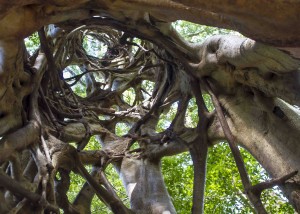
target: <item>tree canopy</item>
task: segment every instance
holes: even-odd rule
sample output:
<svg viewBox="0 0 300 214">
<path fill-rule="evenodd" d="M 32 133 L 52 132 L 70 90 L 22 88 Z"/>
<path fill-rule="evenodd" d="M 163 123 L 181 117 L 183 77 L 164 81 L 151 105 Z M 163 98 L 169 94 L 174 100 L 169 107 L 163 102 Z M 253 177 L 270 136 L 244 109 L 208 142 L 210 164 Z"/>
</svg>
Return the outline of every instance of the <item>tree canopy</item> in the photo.
<svg viewBox="0 0 300 214">
<path fill-rule="evenodd" d="M 275 1 L 271 4 L 266 1 L 190 1 L 96 0 L 7 1 L 3 0 L 0 7 L 0 198 L 0 213 L 93 213 L 97 212 L 128 213 L 251 213 L 292 213 L 300 210 L 300 178 L 298 173 L 300 164 L 300 130 L 299 31 L 299 1 Z M 278 185 L 280 190 L 267 191 Z M 213 28 L 207 26 L 221 27 L 229 30 Z"/>
</svg>

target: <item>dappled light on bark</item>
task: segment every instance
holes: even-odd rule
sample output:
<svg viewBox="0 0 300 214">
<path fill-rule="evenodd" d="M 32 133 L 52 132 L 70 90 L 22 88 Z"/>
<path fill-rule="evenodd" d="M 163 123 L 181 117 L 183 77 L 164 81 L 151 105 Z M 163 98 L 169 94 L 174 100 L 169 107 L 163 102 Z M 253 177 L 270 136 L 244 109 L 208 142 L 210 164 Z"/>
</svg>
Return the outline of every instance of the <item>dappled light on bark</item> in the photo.
<svg viewBox="0 0 300 214">
<path fill-rule="evenodd" d="M 243 184 L 243 201 L 248 199 L 257 213 L 267 213 L 261 200 L 262 191 L 278 185 L 296 211 L 300 212 L 300 146 L 298 142 L 300 131 L 300 94 L 299 27 L 287 33 L 287 29 L 299 21 L 294 17 L 299 11 L 280 1 L 274 3 L 263 13 L 259 8 L 248 14 L 246 5 L 215 0 L 210 3 L 191 1 L 87 1 L 52 1 L 48 4 L 34 1 L 5 1 L 0 8 L 0 151 L 0 213 L 85 213 L 91 213 L 92 198 L 99 200 L 114 213 L 142 213 L 177 213 L 166 188 L 161 170 L 161 161 L 163 157 L 189 152 L 194 174 L 191 213 L 196 214 L 204 212 L 207 159 L 209 148 L 223 141 L 228 142 Z M 213 36 L 198 44 L 185 41 L 170 23 L 179 19 L 236 30 L 251 38 L 236 36 Z M 239 145 L 247 150 L 256 158 L 272 179 L 254 185 L 249 177 Z M 107 176 L 107 168 L 113 165 L 122 180 L 129 202 L 129 207 L 119 195 Z M 82 178 L 85 183 L 71 200 L 69 196 L 74 173 Z M 277 13 L 280 6 L 287 9 L 280 17 Z M 265 27 L 258 25 L 258 20 L 264 20 Z M 257 2 L 253 1 L 248 7 L 253 9 Z M 274 27 L 275 19 L 279 19 L 278 28 Z M 23 39 L 32 34 L 30 42 Z M 25 45 L 36 45 L 36 50 Z M 236 13 L 237 5 L 241 10 Z M 29 25 L 19 24 L 25 22 Z"/>
</svg>

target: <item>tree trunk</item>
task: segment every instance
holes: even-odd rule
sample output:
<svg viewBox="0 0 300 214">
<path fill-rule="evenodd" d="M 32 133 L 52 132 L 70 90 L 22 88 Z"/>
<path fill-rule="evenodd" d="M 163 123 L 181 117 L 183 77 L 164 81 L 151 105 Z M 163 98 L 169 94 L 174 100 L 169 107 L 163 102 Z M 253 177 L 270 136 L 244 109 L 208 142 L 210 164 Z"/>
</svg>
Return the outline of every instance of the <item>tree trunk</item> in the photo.
<svg viewBox="0 0 300 214">
<path fill-rule="evenodd" d="M 228 119 L 230 122 L 231 130 L 234 130 L 234 135 L 240 145 L 247 149 L 260 163 L 270 175 L 274 179 L 288 174 L 294 171 L 299 171 L 300 153 L 300 145 L 298 141 L 300 137 L 299 109 L 292 106 L 277 98 L 269 98 L 259 94 L 250 94 L 241 90 L 236 96 L 221 96 L 219 97 L 224 107 L 228 113 Z M 284 184 L 280 186 L 289 200 L 298 212 L 300 211 L 300 175 L 297 175 Z M 255 104 L 259 99 L 260 105 Z"/>
<path fill-rule="evenodd" d="M 22 110 L 22 103 L 23 97 L 29 94 L 31 89 L 30 82 L 30 75 L 24 72 L 23 67 L 23 53 L 24 49 L 22 47 L 21 41 L 13 40 L 1 40 L 0 43 L 0 96 L 0 135 L 15 130 L 23 125 Z"/>
<path fill-rule="evenodd" d="M 128 195 L 130 199 L 130 203 L 132 208 L 136 213 L 147 214 L 159 214 L 163 213 L 168 214 L 168 213 L 172 214 L 176 212 L 166 189 L 161 172 L 160 163 L 161 162 L 147 159 L 128 158 L 124 158 L 119 168 L 119 172 L 122 179 Z"/>
</svg>

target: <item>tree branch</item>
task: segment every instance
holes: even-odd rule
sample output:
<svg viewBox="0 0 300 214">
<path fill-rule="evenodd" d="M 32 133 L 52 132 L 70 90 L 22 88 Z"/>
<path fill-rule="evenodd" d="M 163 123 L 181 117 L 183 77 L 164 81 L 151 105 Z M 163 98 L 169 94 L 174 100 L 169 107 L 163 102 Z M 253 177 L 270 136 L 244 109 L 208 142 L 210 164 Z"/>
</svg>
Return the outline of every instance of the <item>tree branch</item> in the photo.
<svg viewBox="0 0 300 214">
<path fill-rule="evenodd" d="M 193 199 L 192 214 L 202 214 L 204 211 L 204 199 L 206 176 L 206 170 L 208 147 L 208 138 L 207 134 L 208 116 L 208 111 L 206 107 L 203 99 L 199 81 L 193 78 L 192 83 L 192 90 L 196 99 L 196 103 L 198 108 L 198 115 L 199 119 L 196 130 L 198 131 L 198 135 L 196 139 L 191 143 L 190 148 L 190 152 L 193 162 L 194 171 L 193 194 Z"/>
<path fill-rule="evenodd" d="M 273 179 L 268 181 L 262 182 L 251 187 L 246 191 L 251 191 L 255 194 L 258 195 L 262 194 L 260 193 L 266 189 L 269 189 L 274 187 L 275 186 L 280 185 L 284 183 L 291 178 L 295 176 L 298 172 L 299 171 L 294 171 L 290 173 L 288 173 L 288 174 L 278 178 Z"/>
</svg>

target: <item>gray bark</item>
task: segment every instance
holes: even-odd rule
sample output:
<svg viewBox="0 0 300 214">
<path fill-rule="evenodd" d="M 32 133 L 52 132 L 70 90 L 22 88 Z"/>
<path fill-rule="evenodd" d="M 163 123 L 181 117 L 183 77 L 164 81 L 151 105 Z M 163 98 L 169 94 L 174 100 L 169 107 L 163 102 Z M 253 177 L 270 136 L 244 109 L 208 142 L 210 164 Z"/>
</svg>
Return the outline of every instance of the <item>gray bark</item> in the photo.
<svg viewBox="0 0 300 214">
<path fill-rule="evenodd" d="M 172 203 L 165 186 L 161 172 L 160 165 L 160 161 L 153 161 L 148 159 L 124 158 L 121 164 L 119 171 L 128 195 L 130 199 L 130 203 L 132 208 L 136 213 L 147 214 L 154 213 L 152 214 L 167 213 L 176 213 L 175 209 Z"/>
</svg>

